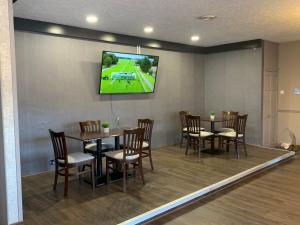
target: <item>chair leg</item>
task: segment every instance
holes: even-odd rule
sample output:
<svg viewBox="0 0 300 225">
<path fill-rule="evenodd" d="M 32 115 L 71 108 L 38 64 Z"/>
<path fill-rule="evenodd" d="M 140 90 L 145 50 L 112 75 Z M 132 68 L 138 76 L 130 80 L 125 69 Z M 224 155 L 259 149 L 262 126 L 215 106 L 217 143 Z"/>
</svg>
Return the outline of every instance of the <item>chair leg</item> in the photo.
<svg viewBox="0 0 300 225">
<path fill-rule="evenodd" d="M 142 181 L 143 184 L 145 184 L 143 171 L 142 160 L 143 159 L 139 159 L 139 171 Z"/>
<path fill-rule="evenodd" d="M 84 171 L 85 167 L 83 165 L 81 170 L 81 166 L 78 166 L 78 171 L 79 173 L 83 171 Z M 82 175 L 77 176 L 79 177 L 79 182 L 81 185 L 82 181 Z"/>
<path fill-rule="evenodd" d="M 226 152 L 229 152 L 229 139 L 227 139 L 226 142 Z"/>
<path fill-rule="evenodd" d="M 246 158 L 248 155 L 246 145 L 245 140 L 243 140 L 243 145 Z"/>
<path fill-rule="evenodd" d="M 153 150 L 149 149 L 149 158 L 152 171 L 154 170 L 153 162 L 152 159 L 152 155 L 151 151 Z"/>
<path fill-rule="evenodd" d="M 220 135 L 218 138 L 218 149 L 222 149 L 223 148 L 222 143 L 222 138 Z"/>
<path fill-rule="evenodd" d="M 183 133 L 182 131 L 181 136 L 180 148 L 182 148 L 183 144 L 183 138 L 184 140 Z"/>
<path fill-rule="evenodd" d="M 188 149 L 190 145 L 190 139 L 191 138 L 187 137 L 187 141 L 185 155 L 189 154 L 188 153 Z"/>
<path fill-rule="evenodd" d="M 236 158 L 239 159 L 239 155 L 238 144 L 237 140 L 234 141 L 235 146 Z"/>
<path fill-rule="evenodd" d="M 127 166 L 126 165 L 128 164 L 124 163 L 123 164 L 123 192 L 127 193 L 126 192 L 126 188 L 127 178 Z"/>
<path fill-rule="evenodd" d="M 106 179 L 107 187 L 108 185 L 110 180 L 109 173 L 109 160 L 107 156 L 106 158 L 106 177 L 107 181 Z"/>
<path fill-rule="evenodd" d="M 65 175 L 64 173 L 65 177 L 64 190 L 64 196 L 66 197 L 68 194 L 68 186 L 69 184 L 68 183 L 69 179 L 68 181 L 69 175 L 69 168 L 67 167 L 65 167 Z"/>
<path fill-rule="evenodd" d="M 95 159 L 93 159 L 91 163 L 91 173 L 92 185 L 92 189 L 94 193 L 95 187 Z"/>
<path fill-rule="evenodd" d="M 55 168 L 55 175 L 53 188 L 54 192 L 56 189 L 58 178 L 58 165 L 56 165 Z"/>
<path fill-rule="evenodd" d="M 201 144 L 201 140 L 199 140 L 198 143 L 198 156 L 200 159 L 201 155 L 201 148 L 202 150 L 201 146 L 202 142 Z M 203 140 L 204 142 L 204 139 Z"/>
</svg>

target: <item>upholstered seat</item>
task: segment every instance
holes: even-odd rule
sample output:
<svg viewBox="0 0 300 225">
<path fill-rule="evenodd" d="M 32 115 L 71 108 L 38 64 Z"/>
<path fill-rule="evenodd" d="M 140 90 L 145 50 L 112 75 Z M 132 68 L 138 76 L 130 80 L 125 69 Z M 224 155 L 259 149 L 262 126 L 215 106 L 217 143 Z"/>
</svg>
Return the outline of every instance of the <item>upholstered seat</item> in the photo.
<svg viewBox="0 0 300 225">
<path fill-rule="evenodd" d="M 184 127 L 182 131 L 185 132 L 187 132 L 187 127 Z M 200 126 L 200 131 L 204 131 L 206 129 L 201 127 Z"/>
<path fill-rule="evenodd" d="M 203 131 L 200 132 L 200 137 L 202 138 L 212 136 L 213 134 L 214 133 Z M 191 134 L 193 133 L 189 134 L 190 136 L 195 137 L 199 137 L 199 134 Z"/>
<path fill-rule="evenodd" d="M 236 131 L 232 128 L 223 127 L 216 130 L 221 133 L 224 132 L 232 132 Z"/>
<path fill-rule="evenodd" d="M 236 137 L 236 132 L 222 132 L 224 133 L 220 133 L 217 135 L 225 137 L 234 138 Z M 239 139 L 241 137 L 243 137 L 243 134 L 238 134 Z"/>
<path fill-rule="evenodd" d="M 119 160 L 123 160 L 123 150 L 117 150 L 119 151 L 114 151 L 105 153 L 105 155 L 111 158 L 113 158 Z M 133 160 L 138 158 L 139 156 L 139 154 L 135 154 L 135 155 L 126 156 L 126 160 Z"/>
<path fill-rule="evenodd" d="M 69 153 L 68 156 L 68 164 L 74 164 L 84 162 L 88 160 L 92 160 L 95 158 L 89 154 L 82 153 L 80 152 L 75 152 L 73 153 Z M 64 160 L 60 159 L 58 159 L 59 164 L 60 163 L 64 163 Z"/>
</svg>

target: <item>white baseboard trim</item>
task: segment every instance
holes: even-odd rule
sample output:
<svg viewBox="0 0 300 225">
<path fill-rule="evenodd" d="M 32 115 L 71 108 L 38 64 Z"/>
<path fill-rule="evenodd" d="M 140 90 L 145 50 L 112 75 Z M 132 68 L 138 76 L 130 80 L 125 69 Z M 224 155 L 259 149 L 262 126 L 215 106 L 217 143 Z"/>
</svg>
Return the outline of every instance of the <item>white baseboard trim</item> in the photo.
<svg viewBox="0 0 300 225">
<path fill-rule="evenodd" d="M 148 221 L 171 210 L 188 203 L 196 199 L 206 196 L 208 194 L 220 189 L 241 179 L 259 171 L 277 164 L 278 163 L 294 156 L 295 152 L 289 151 L 283 155 L 266 162 L 237 174 L 233 176 L 220 181 L 216 183 L 189 194 L 182 197 L 159 207 L 137 216 L 121 223 L 118 225 L 131 225 L 140 224 L 144 222 Z"/>
</svg>

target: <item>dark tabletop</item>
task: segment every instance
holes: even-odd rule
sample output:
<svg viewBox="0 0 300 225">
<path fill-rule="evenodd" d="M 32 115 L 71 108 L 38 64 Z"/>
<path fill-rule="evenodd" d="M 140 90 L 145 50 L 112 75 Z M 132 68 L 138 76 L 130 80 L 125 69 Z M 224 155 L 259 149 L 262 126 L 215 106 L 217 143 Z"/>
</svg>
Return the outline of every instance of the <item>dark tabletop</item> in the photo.
<svg viewBox="0 0 300 225">
<path fill-rule="evenodd" d="M 99 132 L 82 132 L 78 131 L 78 132 L 67 133 L 64 135 L 68 138 L 74 139 L 82 141 L 86 141 L 93 140 L 102 139 L 111 137 L 122 136 L 124 131 L 125 130 L 121 128 L 119 129 L 115 128 L 117 129 L 111 129 L 110 128 L 109 133 Z"/>
</svg>

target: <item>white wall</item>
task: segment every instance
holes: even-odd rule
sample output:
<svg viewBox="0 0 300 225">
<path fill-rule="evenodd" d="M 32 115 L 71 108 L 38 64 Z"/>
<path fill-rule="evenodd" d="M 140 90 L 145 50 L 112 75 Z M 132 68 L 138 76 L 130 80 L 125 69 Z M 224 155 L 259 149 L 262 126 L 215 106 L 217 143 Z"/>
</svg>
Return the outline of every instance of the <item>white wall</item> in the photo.
<svg viewBox="0 0 300 225">
<path fill-rule="evenodd" d="M 262 117 L 262 51 L 260 48 L 253 50 L 243 50 L 226 52 L 207 55 L 205 58 L 205 109 L 207 116 L 211 110 L 217 113 L 224 110 L 228 111 L 230 110 L 237 111 L 248 114 L 247 129 L 247 139 L 248 143 L 261 144 L 262 128 L 261 121 Z"/>
<path fill-rule="evenodd" d="M 16 85 L 14 37 L 13 24 L 12 1 L 8 0 L 1 0 L 0 3 L 0 79 L 0 224 L 5 225 L 19 222 L 23 220 L 22 207 L 21 179 L 20 172 L 19 143 L 18 114 Z"/>
<path fill-rule="evenodd" d="M 53 158 L 53 152 L 48 133 L 48 127 L 57 131 L 68 131 L 79 129 L 78 121 L 90 119 L 114 120 L 115 116 L 121 116 L 121 126 L 135 126 L 138 118 L 151 118 L 155 121 L 153 137 L 154 148 L 179 142 L 180 128 L 178 111 L 183 110 L 189 110 L 195 113 L 203 113 L 204 89 L 204 60 L 202 55 L 147 49 L 142 49 L 142 53 L 156 55 L 160 57 L 156 89 L 154 94 L 138 95 L 99 96 L 98 90 L 101 54 L 103 50 L 127 52 L 136 53 L 136 48 L 132 47 L 58 37 L 20 32 L 16 32 L 16 53 L 19 100 L 20 133 L 22 168 L 22 174 L 27 175 L 51 169 L 48 161 Z M 81 146 L 77 141 L 70 143 L 72 150 L 80 150 Z"/>
<path fill-rule="evenodd" d="M 278 87 L 279 93 L 282 89 L 285 94 L 278 94 L 278 142 L 289 142 L 290 140 L 287 130 L 288 129 L 293 132 L 296 136 L 297 144 L 300 144 L 300 95 L 293 94 L 294 88 L 300 88 L 300 65 L 299 61 L 300 57 L 300 41 L 294 41 L 296 42 L 279 43 L 279 68 L 278 83 Z"/>
</svg>

